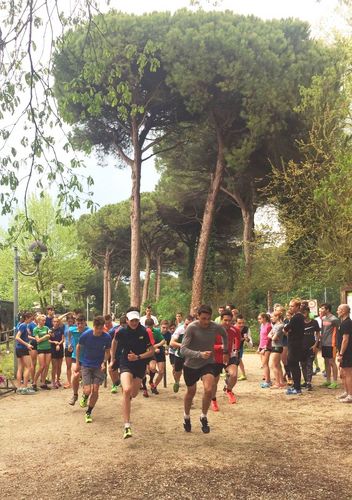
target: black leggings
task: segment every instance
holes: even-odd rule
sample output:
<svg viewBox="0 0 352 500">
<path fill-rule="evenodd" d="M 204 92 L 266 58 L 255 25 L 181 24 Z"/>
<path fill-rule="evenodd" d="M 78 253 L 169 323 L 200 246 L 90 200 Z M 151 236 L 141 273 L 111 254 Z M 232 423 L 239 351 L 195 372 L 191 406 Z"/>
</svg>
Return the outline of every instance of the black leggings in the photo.
<svg viewBox="0 0 352 500">
<path fill-rule="evenodd" d="M 304 380 L 306 383 L 311 384 L 312 380 L 313 370 L 313 364 L 314 358 L 308 357 L 307 358 L 301 361 L 302 372 L 303 374 Z"/>
<path fill-rule="evenodd" d="M 293 387 L 298 391 L 302 390 L 301 389 L 301 373 L 300 362 L 296 359 L 298 358 L 290 359 L 290 356 L 288 359 L 288 365 L 292 375 L 293 383 Z"/>
</svg>

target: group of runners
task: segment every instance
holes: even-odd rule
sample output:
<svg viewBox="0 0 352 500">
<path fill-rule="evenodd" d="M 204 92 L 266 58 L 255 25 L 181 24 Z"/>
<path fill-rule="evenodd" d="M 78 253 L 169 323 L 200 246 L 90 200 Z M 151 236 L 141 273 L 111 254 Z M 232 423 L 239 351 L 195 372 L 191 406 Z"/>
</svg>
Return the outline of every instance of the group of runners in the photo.
<svg viewBox="0 0 352 500">
<path fill-rule="evenodd" d="M 218 384 L 222 373 L 224 378 L 223 390 L 230 404 L 236 403 L 234 388 L 238 380 L 246 380 L 246 374 L 243 362 L 244 344 L 253 345 L 251 333 L 243 317 L 235 307 L 230 304 L 220 308 L 218 317 L 212 322 L 212 308 L 203 304 L 194 315 L 184 316 L 177 312 L 175 322 L 164 320 L 159 324 L 149 305 L 143 317 L 136 307 L 129 308 L 116 325 L 110 315 L 94 317 L 92 329 L 87 325 L 85 316 L 79 312 L 56 316 L 52 307 L 48 308 L 47 315 L 24 313 L 16 335 L 16 353 L 18 360 L 18 394 L 35 394 L 39 385 L 42 390 L 49 390 L 48 370 L 51 362 L 51 388 L 60 388 L 61 364 L 65 357 L 67 378 L 64 388 L 73 390 L 69 403 L 72 407 L 79 400 L 79 405 L 85 409 L 85 421 L 91 424 L 93 410 L 98 400 L 99 389 L 105 379 L 107 369 L 112 381 L 111 393 L 116 393 L 121 385 L 122 392 L 123 438 L 132 437 L 131 420 L 131 403 L 141 390 L 144 397 L 160 394 L 158 388 L 164 377 L 167 355 L 172 366 L 174 392 L 178 393 L 182 374 L 185 384 L 183 427 L 186 432 L 191 432 L 192 428 L 190 412 L 198 381 L 202 381 L 203 391 L 200 424 L 203 433 L 209 433 L 208 410 L 219 411 L 217 396 Z M 348 305 L 342 303 L 337 310 L 338 318 L 332 315 L 330 304 L 322 304 L 317 319 L 312 319 L 307 304 L 298 300 L 291 300 L 287 313 L 281 305 L 276 305 L 272 314 L 262 313 L 258 316 L 260 331 L 259 352 L 263 370 L 262 389 L 285 389 L 288 396 L 302 394 L 302 386 L 312 390 L 313 362 L 320 347 L 325 362 L 326 386 L 332 389 L 338 388 L 338 369 L 345 389 L 338 399 L 344 403 L 352 402 L 352 322 Z M 79 398 L 80 381 L 82 381 L 82 396 Z M 301 385 L 301 369 L 305 383 Z"/>
</svg>

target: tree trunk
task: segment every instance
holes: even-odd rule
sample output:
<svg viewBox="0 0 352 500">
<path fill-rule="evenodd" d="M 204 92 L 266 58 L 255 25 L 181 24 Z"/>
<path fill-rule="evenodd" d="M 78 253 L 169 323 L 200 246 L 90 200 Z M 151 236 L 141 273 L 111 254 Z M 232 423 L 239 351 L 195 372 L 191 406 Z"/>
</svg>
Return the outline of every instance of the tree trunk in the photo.
<svg viewBox="0 0 352 500">
<path fill-rule="evenodd" d="M 224 148 L 222 137 L 219 128 L 217 134 L 218 149 L 216 166 L 215 171 L 212 177 L 204 211 L 201 231 L 200 233 L 193 275 L 192 288 L 191 308 L 190 309 L 192 315 L 195 309 L 201 304 L 203 293 L 205 271 L 208 248 L 213 222 L 216 204 L 217 199 L 225 167 Z"/>
<path fill-rule="evenodd" d="M 104 258 L 103 275 L 103 315 L 110 314 L 111 294 L 111 257 L 112 251 L 107 248 L 105 252 Z"/>
<path fill-rule="evenodd" d="M 150 255 L 146 255 L 145 276 L 142 295 L 142 304 L 146 303 L 149 297 L 150 276 L 151 272 L 151 260 Z"/>
<path fill-rule="evenodd" d="M 138 130 L 137 119 L 132 119 L 132 140 L 134 152 L 134 159 L 131 168 L 132 172 L 131 176 L 132 180 L 131 207 L 131 270 L 130 293 L 130 302 L 131 306 L 140 307 L 140 262 L 141 248 L 140 221 L 141 217 L 140 198 L 141 160 L 141 150 L 138 139 Z"/>
<path fill-rule="evenodd" d="M 156 270 L 155 289 L 155 299 L 157 302 L 160 298 L 161 290 L 161 279 L 162 269 L 161 254 L 157 252 L 156 261 L 156 265 L 157 263 Z"/>
</svg>

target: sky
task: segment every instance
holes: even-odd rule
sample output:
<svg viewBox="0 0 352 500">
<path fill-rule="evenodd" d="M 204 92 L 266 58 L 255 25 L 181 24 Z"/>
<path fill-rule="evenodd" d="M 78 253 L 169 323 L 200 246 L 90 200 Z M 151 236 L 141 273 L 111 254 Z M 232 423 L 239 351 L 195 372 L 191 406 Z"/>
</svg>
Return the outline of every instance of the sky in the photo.
<svg viewBox="0 0 352 500">
<path fill-rule="evenodd" d="M 327 36 L 337 29 L 341 31 L 344 29 L 341 18 L 336 11 L 338 0 L 224 0 L 219 2 L 215 10 L 231 10 L 239 14 L 247 15 L 251 14 L 265 19 L 278 18 L 297 17 L 310 23 L 313 36 Z M 130 171 L 128 167 L 123 169 L 117 168 L 118 162 L 115 158 L 107 158 L 105 167 L 100 166 L 94 154 L 85 159 L 86 168 L 82 171 L 83 175 L 92 176 L 95 183 L 93 187 L 94 194 L 93 199 L 100 206 L 110 203 L 114 203 L 129 198 L 131 189 Z M 110 0 L 110 8 L 131 13 L 141 14 L 145 12 L 160 11 L 165 10 L 165 0 L 149 0 L 145 2 L 138 0 Z M 142 172 L 141 187 L 142 192 L 153 190 L 158 181 L 158 175 L 154 167 L 153 161 L 148 161 L 143 166 Z M 174 11 L 181 8 L 190 7 L 190 1 L 184 0 L 168 0 L 167 5 L 167 10 Z M 207 10 L 215 8 L 208 4 L 212 2 L 202 1 L 202 7 Z M 0 221 L 1 226 L 6 226 L 9 218 L 3 217 Z M 102 10 L 106 10 L 105 0 L 100 0 Z M 78 211 L 76 216 L 83 212 Z"/>
</svg>

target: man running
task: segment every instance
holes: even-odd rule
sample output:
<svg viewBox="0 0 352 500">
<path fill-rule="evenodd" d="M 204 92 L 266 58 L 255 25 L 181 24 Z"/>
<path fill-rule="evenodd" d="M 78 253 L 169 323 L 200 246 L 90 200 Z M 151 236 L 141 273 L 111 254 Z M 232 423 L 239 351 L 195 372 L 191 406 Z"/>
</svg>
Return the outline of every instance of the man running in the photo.
<svg viewBox="0 0 352 500">
<path fill-rule="evenodd" d="M 79 405 L 83 408 L 88 407 L 86 412 L 85 419 L 86 423 L 92 423 L 92 418 L 91 414 L 97 402 L 99 393 L 99 387 L 103 382 L 105 378 L 105 363 L 109 358 L 111 343 L 111 338 L 109 334 L 104 331 L 104 316 L 96 316 L 93 321 L 93 330 L 89 329 L 80 336 L 78 344 L 76 348 L 76 358 L 75 371 L 79 377 L 80 369 L 80 365 L 82 365 L 83 397 Z M 82 361 L 80 363 L 80 353 L 82 345 L 83 349 Z"/>
<path fill-rule="evenodd" d="M 191 432 L 191 428 L 190 411 L 193 399 L 196 393 L 197 383 L 200 378 L 202 381 L 204 390 L 202 404 L 202 412 L 200 418 L 201 428 L 204 433 L 210 433 L 210 428 L 208 424 L 207 413 L 210 405 L 215 378 L 214 373 L 215 362 L 214 357 L 214 345 L 217 334 L 222 335 L 224 348 L 223 362 L 227 365 L 229 360 L 228 353 L 228 343 L 227 334 L 223 327 L 211 321 L 212 311 L 211 307 L 203 304 L 198 310 L 198 320 L 190 324 L 187 328 L 185 332 L 181 348 L 181 355 L 185 357 L 184 369 L 184 377 L 187 388 L 184 400 L 184 428 L 186 432 Z"/>
<path fill-rule="evenodd" d="M 146 308 L 144 316 L 140 317 L 140 324 L 143 326 L 145 326 L 145 320 L 148 319 L 152 319 L 154 323 L 154 325 L 156 328 L 159 324 L 158 320 L 156 316 L 152 315 L 152 308 L 149 304 Z"/>
<path fill-rule="evenodd" d="M 124 423 L 124 430 L 123 437 L 124 439 L 132 437 L 130 420 L 131 408 L 131 399 L 137 396 L 146 371 L 146 366 L 149 359 L 153 354 L 154 350 L 151 344 L 147 331 L 140 323 L 140 315 L 138 310 L 132 307 L 126 312 L 127 322 L 127 327 L 119 330 L 115 337 L 116 342 L 111 350 L 111 358 L 110 365 L 112 366 L 115 362 L 116 351 L 119 353 L 120 379 L 123 391 L 122 404 Z"/>
<path fill-rule="evenodd" d="M 228 338 L 228 342 L 229 362 L 226 368 L 227 375 L 226 378 L 226 384 L 225 391 L 228 398 L 230 404 L 236 403 L 236 398 L 232 391 L 237 382 L 238 368 L 240 362 L 240 358 L 239 353 L 241 346 L 241 334 L 240 330 L 235 328 L 232 324 L 232 312 L 229 310 L 225 310 L 221 315 L 221 324 L 227 332 Z"/>
<path fill-rule="evenodd" d="M 83 349 L 80 349 L 80 354 L 81 358 L 78 358 L 76 354 L 76 349 L 81 335 L 88 330 L 90 330 L 86 323 L 86 317 L 82 314 L 78 314 L 76 317 L 76 325 L 69 327 L 68 340 L 68 350 L 72 352 L 72 370 L 73 370 L 71 383 L 73 392 L 72 396 L 69 402 L 71 406 L 75 405 L 75 404 L 78 399 L 78 394 L 80 375 L 80 366 L 79 362 L 82 361 Z M 76 370 L 76 362 L 78 360 L 78 370 Z"/>
<path fill-rule="evenodd" d="M 180 324 L 177 328 L 173 334 L 171 338 L 170 345 L 174 350 L 175 359 L 174 362 L 174 379 L 173 390 L 176 394 L 179 391 L 180 381 L 183 369 L 184 361 L 184 357 L 181 355 L 180 350 L 185 330 L 191 322 L 195 319 L 190 315 L 185 318 L 184 323 Z"/>
</svg>

